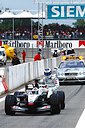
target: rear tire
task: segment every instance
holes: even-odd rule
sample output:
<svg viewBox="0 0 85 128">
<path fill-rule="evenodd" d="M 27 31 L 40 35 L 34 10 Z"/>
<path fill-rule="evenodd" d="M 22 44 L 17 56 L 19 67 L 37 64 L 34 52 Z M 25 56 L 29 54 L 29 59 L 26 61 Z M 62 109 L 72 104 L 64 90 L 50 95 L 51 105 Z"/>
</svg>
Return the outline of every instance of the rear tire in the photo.
<svg viewBox="0 0 85 128">
<path fill-rule="evenodd" d="M 13 95 L 7 95 L 5 99 L 5 111 L 6 115 L 15 115 L 15 113 L 16 112 L 12 111 L 11 107 L 15 105 L 16 105 L 16 97 Z"/>
</svg>

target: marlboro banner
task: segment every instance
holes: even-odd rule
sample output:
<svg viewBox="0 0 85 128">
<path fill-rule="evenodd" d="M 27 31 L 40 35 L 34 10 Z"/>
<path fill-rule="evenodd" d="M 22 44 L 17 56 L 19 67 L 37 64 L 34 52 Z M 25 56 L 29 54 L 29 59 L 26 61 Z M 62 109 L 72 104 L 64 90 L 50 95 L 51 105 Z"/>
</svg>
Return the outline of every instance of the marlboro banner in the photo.
<svg viewBox="0 0 85 128">
<path fill-rule="evenodd" d="M 40 41 L 36 40 L 5 40 L 7 41 L 3 40 L 0 40 L 0 46 L 7 44 L 12 47 L 17 48 L 43 48 L 41 47 L 46 48 L 50 48 L 57 49 L 55 48 L 60 49 L 66 48 L 64 49 L 75 48 L 85 48 L 85 40 L 42 40 L 44 41 L 38 40 Z"/>
</svg>

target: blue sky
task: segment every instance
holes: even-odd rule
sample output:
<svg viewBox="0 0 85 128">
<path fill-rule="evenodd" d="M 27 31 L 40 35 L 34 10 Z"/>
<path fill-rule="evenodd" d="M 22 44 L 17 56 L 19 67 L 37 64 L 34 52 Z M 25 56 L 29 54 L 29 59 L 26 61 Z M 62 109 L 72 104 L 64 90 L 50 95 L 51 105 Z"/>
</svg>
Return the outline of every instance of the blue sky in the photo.
<svg viewBox="0 0 85 128">
<path fill-rule="evenodd" d="M 31 12 L 35 10 L 37 14 L 38 10 L 38 4 L 36 4 L 38 3 L 34 4 L 34 0 L 0 0 L 0 9 L 10 8 L 8 9 L 13 10 L 30 10 Z M 42 21 L 45 23 L 43 24 L 54 23 L 65 24 L 73 26 L 72 25 L 72 23 L 75 21 L 70 19 L 68 20 L 46 20 Z"/>
</svg>

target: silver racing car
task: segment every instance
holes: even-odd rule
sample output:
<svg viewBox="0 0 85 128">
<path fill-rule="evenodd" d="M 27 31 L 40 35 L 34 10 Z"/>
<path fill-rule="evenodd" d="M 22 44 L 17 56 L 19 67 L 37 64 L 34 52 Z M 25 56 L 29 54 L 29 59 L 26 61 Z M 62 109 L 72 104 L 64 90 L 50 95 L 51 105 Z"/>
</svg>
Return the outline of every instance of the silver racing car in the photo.
<svg viewBox="0 0 85 128">
<path fill-rule="evenodd" d="M 48 111 L 48 109 L 51 113 L 52 114 L 60 114 L 61 110 L 65 108 L 65 95 L 64 91 L 60 91 L 58 90 L 59 86 L 59 80 L 57 79 L 50 79 L 46 81 L 43 79 L 45 78 L 38 80 L 38 87 L 35 87 L 35 84 L 32 84 L 26 85 L 25 90 L 24 92 L 16 92 L 12 95 L 7 95 L 5 101 L 5 113 L 8 115 L 13 115 L 17 112 L 26 112 L 26 113 L 42 111 Z"/>
</svg>

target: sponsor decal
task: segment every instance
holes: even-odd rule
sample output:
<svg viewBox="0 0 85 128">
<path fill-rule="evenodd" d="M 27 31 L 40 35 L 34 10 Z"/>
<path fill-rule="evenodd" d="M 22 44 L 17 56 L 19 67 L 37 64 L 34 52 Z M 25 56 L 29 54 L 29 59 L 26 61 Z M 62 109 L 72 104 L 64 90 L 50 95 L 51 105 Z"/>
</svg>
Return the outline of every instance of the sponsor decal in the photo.
<svg viewBox="0 0 85 128">
<path fill-rule="evenodd" d="M 19 48 L 37 48 L 36 45 L 36 40 L 4 40 L 3 39 L 2 44 L 7 44 L 12 47 Z"/>
<path fill-rule="evenodd" d="M 79 47 L 83 45 L 84 47 L 85 45 L 85 40 L 79 40 Z"/>
<path fill-rule="evenodd" d="M 29 48 L 30 47 L 30 43 L 28 42 L 27 42 L 23 41 L 25 42 L 16 40 L 14 41 L 3 41 L 3 44 L 7 44 L 11 46 L 12 47 L 18 48 L 16 47 L 21 48 Z"/>
<path fill-rule="evenodd" d="M 38 41 L 37 42 L 37 47 L 42 47 L 40 48 L 44 47 L 44 41 L 40 41 L 42 40 Z"/>
<path fill-rule="evenodd" d="M 67 42 L 55 41 L 46 41 L 46 47 L 55 48 L 61 49 L 62 48 L 66 48 L 67 49 L 72 48 L 72 43 L 71 42 Z"/>
</svg>

